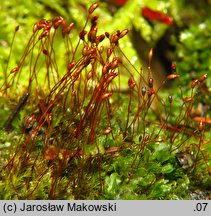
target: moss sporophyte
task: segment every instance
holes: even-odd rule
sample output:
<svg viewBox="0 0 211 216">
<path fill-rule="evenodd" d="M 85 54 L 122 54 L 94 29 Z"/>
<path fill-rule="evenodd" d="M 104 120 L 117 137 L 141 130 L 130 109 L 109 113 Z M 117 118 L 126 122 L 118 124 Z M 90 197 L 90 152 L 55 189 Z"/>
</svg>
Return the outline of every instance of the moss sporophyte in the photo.
<svg viewBox="0 0 211 216">
<path fill-rule="evenodd" d="M 174 63 L 171 73 L 158 87 L 154 82 L 149 65 L 149 70 L 144 72 L 131 63 L 123 49 L 120 48 L 121 40 L 131 32 L 127 29 L 99 33 L 98 22 L 100 15 L 95 15 L 100 3 L 95 3 L 88 10 L 84 26 L 79 32 L 74 29 L 75 23 L 68 23 L 63 17 L 59 16 L 49 20 L 42 19 L 35 24 L 30 38 L 19 62 L 10 72 L 5 71 L 5 77 L 0 89 L 2 96 L 6 102 L 2 112 L 9 117 L 2 125 L 0 152 L 1 156 L 0 165 L 0 199 L 190 199 L 189 193 L 194 185 L 199 185 L 202 180 L 204 189 L 208 189 L 210 185 L 211 165 L 210 150 L 210 114 L 206 108 L 210 97 L 210 90 L 206 84 L 207 73 L 183 87 L 179 82 L 183 75 L 178 72 Z M 163 86 L 170 81 L 177 82 L 177 87 L 168 94 Z M 149 52 L 149 64 L 153 61 L 153 49 L 142 51 Z M 203 109 L 198 111 L 200 97 L 204 97 Z"/>
</svg>

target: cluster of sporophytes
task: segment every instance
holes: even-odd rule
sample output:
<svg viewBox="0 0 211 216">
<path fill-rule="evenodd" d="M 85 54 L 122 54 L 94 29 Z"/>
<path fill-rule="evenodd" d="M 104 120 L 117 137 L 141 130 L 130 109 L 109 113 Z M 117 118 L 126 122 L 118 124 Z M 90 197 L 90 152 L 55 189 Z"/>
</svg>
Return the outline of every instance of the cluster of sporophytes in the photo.
<svg viewBox="0 0 211 216">
<path fill-rule="evenodd" d="M 203 191 L 210 190 L 211 174 L 210 144 L 211 136 L 209 132 L 211 120 L 209 113 L 210 90 L 206 83 L 207 74 L 203 74 L 184 86 L 180 85 L 181 75 L 177 72 L 175 63 L 172 67 L 172 73 L 168 75 L 160 86 L 155 86 L 150 65 L 153 60 L 153 48 L 149 52 L 149 66 L 148 71 L 143 71 L 131 64 L 125 52 L 119 46 L 122 38 L 129 34 L 127 29 L 110 32 L 98 33 L 98 16 L 94 13 L 100 4 L 95 3 L 88 10 L 84 27 L 78 32 L 74 30 L 75 23 L 69 23 L 62 17 L 56 17 L 50 20 L 41 20 L 36 23 L 24 53 L 18 64 L 9 72 L 5 71 L 5 77 L 0 88 L 2 96 L 1 115 L 5 116 L 1 124 L 0 165 L 0 199 L 191 199 L 191 193 L 197 188 Z M 177 83 L 177 89 L 172 89 L 167 93 L 162 89 L 165 84 L 172 81 Z M 79 36 L 73 38 L 74 33 Z"/>
</svg>

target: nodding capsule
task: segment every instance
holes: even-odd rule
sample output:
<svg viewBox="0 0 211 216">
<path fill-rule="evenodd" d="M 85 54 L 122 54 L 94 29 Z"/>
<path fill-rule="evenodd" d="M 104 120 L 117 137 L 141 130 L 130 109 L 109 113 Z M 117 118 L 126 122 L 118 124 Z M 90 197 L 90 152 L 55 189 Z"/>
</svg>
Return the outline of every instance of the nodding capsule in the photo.
<svg viewBox="0 0 211 216">
<path fill-rule="evenodd" d="M 108 73 L 108 72 L 110 68 L 108 64 L 105 64 L 102 69 L 102 73 L 104 74 Z"/>
<path fill-rule="evenodd" d="M 74 23 L 70 23 L 70 24 L 62 28 L 62 33 L 64 37 L 65 34 L 69 34 L 72 29 L 74 25 Z"/>
<path fill-rule="evenodd" d="M 146 135 L 144 140 L 147 141 L 151 140 L 150 139 L 150 135 Z"/>
<path fill-rule="evenodd" d="M 151 89 L 153 86 L 153 79 L 151 78 L 149 78 L 148 84 Z"/>
<path fill-rule="evenodd" d="M 176 63 L 172 63 L 171 67 L 172 71 L 172 73 L 175 73 L 176 71 Z"/>
<path fill-rule="evenodd" d="M 88 45 L 85 45 L 82 51 L 83 56 L 87 56 L 91 53 L 90 52 Z"/>
<path fill-rule="evenodd" d="M 106 36 L 102 34 L 102 35 L 96 37 L 96 42 L 97 44 L 103 41 L 105 37 Z"/>
<path fill-rule="evenodd" d="M 200 131 L 202 131 L 204 127 L 204 124 L 202 120 L 201 120 L 198 125 L 199 132 Z"/>
<path fill-rule="evenodd" d="M 67 67 L 68 70 L 70 70 L 74 67 L 76 63 L 74 62 L 70 62 Z"/>
<path fill-rule="evenodd" d="M 170 80 L 175 79 L 179 77 L 179 74 L 171 74 L 167 76 L 167 80 Z"/>
<path fill-rule="evenodd" d="M 60 16 L 56 17 L 55 16 L 52 20 L 52 23 L 55 29 L 56 29 L 64 22 L 64 18 Z"/>
<path fill-rule="evenodd" d="M 133 80 L 131 78 L 128 80 L 128 84 L 131 90 L 132 89 L 136 86 L 136 85 L 135 81 L 134 83 Z"/>
<path fill-rule="evenodd" d="M 111 55 L 113 51 L 113 48 L 108 48 L 107 51 L 107 57 L 108 59 Z"/>
<path fill-rule="evenodd" d="M 103 131 L 103 135 L 106 135 L 112 132 L 112 129 L 109 127 Z"/>
<path fill-rule="evenodd" d="M 155 91 L 152 87 L 149 91 L 148 96 L 151 97 L 154 93 L 155 95 Z"/>
<path fill-rule="evenodd" d="M 79 36 L 82 41 L 83 39 L 84 41 L 84 38 L 87 33 L 87 31 L 83 30 L 79 33 Z"/>
<path fill-rule="evenodd" d="M 106 93 L 102 95 L 101 100 L 102 100 L 106 99 L 112 95 L 112 93 Z"/>
<path fill-rule="evenodd" d="M 12 69 L 11 69 L 10 73 L 14 73 L 18 72 L 19 68 L 17 65 L 16 67 L 15 67 Z"/>
<path fill-rule="evenodd" d="M 146 92 L 146 87 L 144 87 L 146 86 L 142 87 L 142 96 L 145 96 Z"/>
<path fill-rule="evenodd" d="M 193 97 L 188 97 L 190 98 L 186 98 L 183 100 L 185 104 L 186 103 L 193 101 Z"/>
<path fill-rule="evenodd" d="M 203 75 L 199 78 L 199 82 L 202 82 L 207 78 L 208 74 L 207 73 Z"/>
<path fill-rule="evenodd" d="M 89 7 L 88 12 L 90 14 L 92 14 L 93 13 L 95 9 L 99 7 L 99 3 L 95 3 Z"/>
<path fill-rule="evenodd" d="M 33 33 L 34 33 L 38 30 L 40 30 L 39 23 L 35 23 L 33 29 Z"/>
<path fill-rule="evenodd" d="M 155 138 L 154 141 L 157 142 L 163 142 L 165 140 L 162 138 Z"/>
<path fill-rule="evenodd" d="M 119 63 L 121 63 L 121 60 L 117 57 L 116 56 L 110 64 L 110 68 L 113 70 L 117 68 Z"/>
<path fill-rule="evenodd" d="M 112 34 L 110 38 L 110 42 L 114 44 L 118 44 L 119 36 L 118 37 L 117 33 L 113 33 L 115 34 Z"/>
<path fill-rule="evenodd" d="M 170 105 L 172 102 L 172 96 L 170 95 L 169 94 L 168 98 Z"/>
<path fill-rule="evenodd" d="M 43 54 L 45 55 L 49 55 L 49 53 L 47 49 L 43 49 Z"/>
<path fill-rule="evenodd" d="M 191 85 L 192 89 L 198 84 L 199 80 L 197 79 L 195 80 L 193 80 Z"/>
<path fill-rule="evenodd" d="M 201 117 L 195 116 L 197 117 L 192 118 L 193 121 L 206 123 L 209 124 L 211 124 L 211 118 L 207 117 Z"/>
<path fill-rule="evenodd" d="M 49 34 L 49 30 L 44 30 L 41 34 L 38 39 L 41 40 L 43 38 L 48 36 Z"/>
<path fill-rule="evenodd" d="M 106 81 L 107 85 L 108 84 L 119 74 L 117 72 L 115 73 L 108 74 L 110 75 Z"/>
<path fill-rule="evenodd" d="M 154 49 L 152 47 L 149 52 L 148 59 L 149 57 L 149 62 L 151 62 L 153 55 Z"/>
<path fill-rule="evenodd" d="M 109 32 L 105 32 L 105 35 L 108 39 L 110 36 Z"/>
<path fill-rule="evenodd" d="M 102 54 L 104 50 L 104 46 L 102 46 L 99 48 L 99 52 Z"/>
<path fill-rule="evenodd" d="M 15 28 L 16 33 L 19 29 L 19 25 L 15 27 Z"/>
<path fill-rule="evenodd" d="M 130 30 L 126 29 L 122 31 L 119 35 L 119 39 L 125 36 L 129 31 Z"/>
<path fill-rule="evenodd" d="M 88 40 L 93 43 L 97 42 L 96 41 L 96 39 L 97 29 L 98 31 L 97 27 L 95 27 L 91 29 L 88 34 Z"/>
<path fill-rule="evenodd" d="M 91 18 L 92 27 L 95 27 L 97 24 L 98 16 L 96 15 Z"/>
</svg>

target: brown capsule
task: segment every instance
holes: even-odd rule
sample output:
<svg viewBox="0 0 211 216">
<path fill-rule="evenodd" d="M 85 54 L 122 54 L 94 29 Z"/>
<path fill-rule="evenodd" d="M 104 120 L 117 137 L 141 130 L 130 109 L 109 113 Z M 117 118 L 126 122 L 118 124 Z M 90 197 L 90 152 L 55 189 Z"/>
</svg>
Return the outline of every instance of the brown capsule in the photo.
<svg viewBox="0 0 211 216">
<path fill-rule="evenodd" d="M 76 72 L 72 75 L 76 78 L 77 78 L 81 72 L 81 69 L 80 69 L 76 70 Z"/>
<path fill-rule="evenodd" d="M 147 141 L 151 140 L 150 139 L 150 135 L 146 135 L 144 140 Z"/>
<path fill-rule="evenodd" d="M 95 27 L 97 25 L 97 21 L 99 17 L 96 15 L 91 18 L 92 27 Z"/>
<path fill-rule="evenodd" d="M 49 23 L 47 23 L 44 27 L 45 30 L 50 30 L 51 28 L 51 24 Z"/>
<path fill-rule="evenodd" d="M 102 73 L 104 74 L 108 73 L 108 72 L 110 68 L 108 64 L 104 64 L 104 65 L 102 69 Z"/>
<path fill-rule="evenodd" d="M 117 33 L 115 33 L 111 35 L 110 40 L 111 43 L 118 44 L 119 36 L 118 37 Z"/>
<path fill-rule="evenodd" d="M 83 30 L 79 33 L 79 36 L 82 41 L 83 39 L 84 41 L 84 38 L 87 33 L 87 31 Z"/>
<path fill-rule="evenodd" d="M 185 104 L 186 103 L 193 101 L 193 98 L 191 97 L 187 98 L 186 98 L 183 100 Z"/>
<path fill-rule="evenodd" d="M 193 121 L 206 123 L 211 124 L 211 118 L 205 117 L 195 117 L 191 119 L 193 120 Z"/>
<path fill-rule="evenodd" d="M 112 132 L 112 130 L 109 126 L 107 129 L 103 131 L 103 134 L 106 135 Z"/>
<path fill-rule="evenodd" d="M 70 62 L 67 67 L 68 70 L 70 70 L 74 67 L 76 63 L 74 62 Z"/>
<path fill-rule="evenodd" d="M 90 52 L 88 45 L 85 45 L 82 51 L 83 56 L 87 56 L 91 53 Z"/>
<path fill-rule="evenodd" d="M 97 55 L 92 54 L 91 56 L 90 54 L 90 60 L 93 59 L 97 59 L 98 58 Z"/>
<path fill-rule="evenodd" d="M 110 37 L 110 33 L 109 32 L 105 32 L 105 35 L 108 39 Z"/>
<path fill-rule="evenodd" d="M 56 16 L 58 17 L 55 17 L 52 19 L 52 23 L 55 29 L 57 29 L 61 24 L 65 22 L 64 18 L 60 16 Z"/>
<path fill-rule="evenodd" d="M 151 78 L 149 78 L 148 84 L 151 89 L 153 86 L 153 79 Z"/>
<path fill-rule="evenodd" d="M 29 132 L 36 126 L 37 122 L 37 116 L 34 114 L 30 115 L 32 116 L 26 117 L 24 119 L 24 126 L 25 132 Z"/>
<path fill-rule="evenodd" d="M 15 67 L 12 69 L 11 69 L 10 73 L 14 73 L 18 72 L 19 68 L 17 65 L 16 67 Z"/>
<path fill-rule="evenodd" d="M 167 80 L 170 80 L 175 79 L 179 77 L 179 74 L 171 74 L 167 76 Z"/>
<path fill-rule="evenodd" d="M 99 52 L 102 54 L 104 50 L 104 46 L 102 46 L 99 48 Z"/>
<path fill-rule="evenodd" d="M 176 63 L 172 63 L 171 67 L 172 69 L 172 73 L 175 73 L 176 71 Z"/>
<path fill-rule="evenodd" d="M 157 142 L 163 142 L 165 140 L 162 138 L 155 138 L 154 141 Z"/>
<path fill-rule="evenodd" d="M 121 62 L 120 58 L 117 57 L 116 56 L 110 64 L 110 68 L 113 70 L 117 68 L 119 63 L 121 63 Z"/>
<path fill-rule="evenodd" d="M 49 53 L 47 49 L 43 49 L 43 54 L 48 55 L 49 55 Z"/>
<path fill-rule="evenodd" d="M 118 152 L 120 149 L 120 147 L 108 147 L 110 148 L 105 148 L 105 154 L 109 154 Z"/>
<path fill-rule="evenodd" d="M 202 82 L 207 78 L 208 74 L 206 74 L 202 75 L 199 79 L 199 82 Z"/>
<path fill-rule="evenodd" d="M 33 29 L 33 33 L 34 33 L 38 30 L 40 30 L 39 25 L 39 23 L 35 23 Z"/>
<path fill-rule="evenodd" d="M 199 132 L 200 131 L 202 131 L 204 127 L 204 124 L 202 120 L 201 120 L 198 125 Z"/>
<path fill-rule="evenodd" d="M 96 37 L 96 42 L 97 44 L 103 41 L 105 37 L 106 36 L 102 34 L 102 35 Z"/>
<path fill-rule="evenodd" d="M 95 27 L 91 29 L 88 34 L 88 40 L 93 43 L 97 42 L 96 41 L 97 27 Z"/>
<path fill-rule="evenodd" d="M 63 27 L 62 31 L 63 37 L 65 34 L 69 34 L 72 29 L 74 25 L 74 23 L 70 23 L 70 24 L 64 27 Z"/>
<path fill-rule="evenodd" d="M 63 22 L 63 20 L 58 20 L 57 22 L 53 23 L 54 28 L 57 29 Z"/>
<path fill-rule="evenodd" d="M 198 84 L 199 80 L 197 79 L 195 80 L 193 80 L 192 83 L 191 87 L 193 88 Z"/>
<path fill-rule="evenodd" d="M 142 87 L 142 96 L 145 96 L 146 92 L 146 87 L 144 87 L 146 86 Z"/>
<path fill-rule="evenodd" d="M 170 105 L 172 102 L 172 96 L 170 95 L 169 94 L 168 98 Z"/>
<path fill-rule="evenodd" d="M 119 35 L 119 39 L 125 36 L 129 31 L 130 30 L 126 29 L 122 31 Z"/>
<path fill-rule="evenodd" d="M 19 29 L 19 25 L 15 27 L 15 28 L 16 33 Z"/>
<path fill-rule="evenodd" d="M 107 51 L 107 58 L 109 58 L 113 51 L 113 48 L 108 48 Z"/>
<path fill-rule="evenodd" d="M 39 37 L 39 40 L 43 38 L 48 36 L 49 34 L 49 30 L 44 30 Z"/>
<path fill-rule="evenodd" d="M 95 9 L 99 7 L 99 3 L 95 3 L 91 5 L 88 10 L 88 13 L 91 14 L 93 13 Z"/>
<path fill-rule="evenodd" d="M 108 84 L 119 74 L 116 72 L 115 73 L 111 73 L 107 80 L 106 81 L 107 85 Z"/>
<path fill-rule="evenodd" d="M 152 87 L 149 91 L 148 96 L 151 97 L 154 93 L 155 95 L 155 91 Z"/>
<path fill-rule="evenodd" d="M 135 81 L 134 83 L 133 80 L 131 78 L 128 80 L 128 84 L 131 90 L 132 89 L 136 86 L 136 85 Z"/>
<path fill-rule="evenodd" d="M 112 95 L 112 93 L 106 93 L 102 95 L 101 100 L 102 100 L 106 99 Z"/>
<path fill-rule="evenodd" d="M 148 57 L 150 64 L 153 56 L 154 49 L 152 47 L 149 52 L 149 53 Z"/>
<path fill-rule="evenodd" d="M 90 51 L 91 54 L 96 54 L 96 48 L 94 47 L 95 48 L 91 48 Z"/>
<path fill-rule="evenodd" d="M 40 30 L 41 28 L 45 28 L 45 27 L 48 23 L 46 19 L 41 19 L 39 22 L 39 26 Z"/>
</svg>

